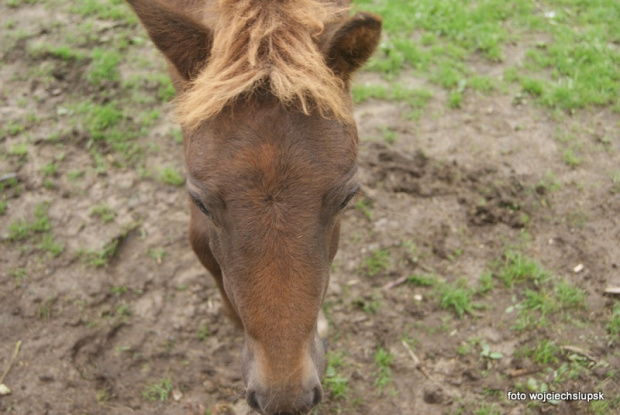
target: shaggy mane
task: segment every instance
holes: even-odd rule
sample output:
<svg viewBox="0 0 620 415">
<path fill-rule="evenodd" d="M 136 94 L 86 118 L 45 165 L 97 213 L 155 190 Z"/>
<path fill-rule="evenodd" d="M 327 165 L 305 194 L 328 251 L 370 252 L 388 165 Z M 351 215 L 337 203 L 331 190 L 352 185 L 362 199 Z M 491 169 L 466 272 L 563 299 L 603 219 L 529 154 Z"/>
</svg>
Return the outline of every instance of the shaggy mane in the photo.
<svg viewBox="0 0 620 415">
<path fill-rule="evenodd" d="M 318 45 L 318 38 L 323 31 L 325 23 L 334 20 L 346 10 L 330 3 L 313 0 L 219 0 L 213 30 L 214 37 L 212 51 L 206 66 L 178 99 L 177 119 L 183 126 L 196 127 L 199 123 L 216 115 L 241 95 L 250 94 L 261 85 L 268 85 L 271 93 L 285 105 L 295 105 L 307 115 L 315 108 L 324 117 L 350 121 L 351 115 L 345 97 L 345 84 L 326 64 Z"/>
</svg>

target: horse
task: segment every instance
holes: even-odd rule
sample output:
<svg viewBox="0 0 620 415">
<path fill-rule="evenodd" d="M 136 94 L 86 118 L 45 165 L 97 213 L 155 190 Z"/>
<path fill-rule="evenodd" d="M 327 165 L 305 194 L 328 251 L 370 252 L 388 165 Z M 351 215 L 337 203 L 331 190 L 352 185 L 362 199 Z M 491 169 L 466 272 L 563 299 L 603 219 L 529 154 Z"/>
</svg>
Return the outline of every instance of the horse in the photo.
<svg viewBox="0 0 620 415">
<path fill-rule="evenodd" d="M 325 350 L 317 329 L 321 307 L 328 286 L 330 266 L 338 248 L 341 213 L 360 188 L 357 172 L 358 137 L 350 88 L 352 74 L 370 58 L 380 40 L 382 25 L 380 17 L 360 12 L 350 17 L 348 0 L 126 0 L 145 28 L 151 40 L 167 59 L 171 80 L 177 92 L 175 119 L 182 127 L 190 211 L 189 239 L 196 256 L 214 278 L 220 293 L 223 311 L 244 330 L 241 368 L 249 406 L 263 414 L 306 414 L 323 399 L 321 380 L 325 367 Z"/>
</svg>

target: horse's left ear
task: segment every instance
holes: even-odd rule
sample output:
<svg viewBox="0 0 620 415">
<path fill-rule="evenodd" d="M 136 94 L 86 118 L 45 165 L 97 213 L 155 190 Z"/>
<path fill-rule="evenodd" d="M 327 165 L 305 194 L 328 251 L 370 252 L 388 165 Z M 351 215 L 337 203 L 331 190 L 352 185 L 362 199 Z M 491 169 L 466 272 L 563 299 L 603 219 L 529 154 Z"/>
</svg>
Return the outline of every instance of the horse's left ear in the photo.
<svg viewBox="0 0 620 415">
<path fill-rule="evenodd" d="M 356 15 L 339 24 L 328 25 L 325 32 L 325 40 L 322 48 L 325 54 L 328 66 L 340 77 L 347 82 L 351 73 L 360 68 L 369 58 L 377 47 L 380 39 L 382 27 L 382 20 L 377 16 L 366 13 L 357 13 Z"/>
<path fill-rule="evenodd" d="M 126 0 L 139 18 L 156 47 L 164 54 L 177 70 L 180 76 L 186 81 L 191 80 L 200 70 L 205 65 L 210 53 L 213 39 L 211 30 L 189 17 L 173 9 L 170 5 L 159 0 Z"/>
</svg>

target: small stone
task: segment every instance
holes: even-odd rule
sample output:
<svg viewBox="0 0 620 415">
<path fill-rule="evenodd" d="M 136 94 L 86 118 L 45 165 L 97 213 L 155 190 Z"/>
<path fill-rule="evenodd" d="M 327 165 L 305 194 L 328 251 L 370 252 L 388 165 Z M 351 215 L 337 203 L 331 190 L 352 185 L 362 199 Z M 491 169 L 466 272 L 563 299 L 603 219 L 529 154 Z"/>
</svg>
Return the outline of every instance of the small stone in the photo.
<svg viewBox="0 0 620 415">
<path fill-rule="evenodd" d="M 4 384 L 0 384 L 0 396 L 3 396 L 11 394 L 11 390 Z"/>
<path fill-rule="evenodd" d="M 423 300 L 423 298 L 421 294 L 415 294 L 413 297 L 414 300 L 419 302 Z"/>
<path fill-rule="evenodd" d="M 172 397 L 174 401 L 178 402 L 182 399 L 183 395 L 183 394 L 180 390 L 176 389 L 175 388 L 172 392 Z"/>
<path fill-rule="evenodd" d="M 573 271 L 575 272 L 573 273 L 578 273 L 582 271 L 584 269 L 584 265 L 582 264 L 578 264 L 578 265 L 574 267 Z"/>
</svg>

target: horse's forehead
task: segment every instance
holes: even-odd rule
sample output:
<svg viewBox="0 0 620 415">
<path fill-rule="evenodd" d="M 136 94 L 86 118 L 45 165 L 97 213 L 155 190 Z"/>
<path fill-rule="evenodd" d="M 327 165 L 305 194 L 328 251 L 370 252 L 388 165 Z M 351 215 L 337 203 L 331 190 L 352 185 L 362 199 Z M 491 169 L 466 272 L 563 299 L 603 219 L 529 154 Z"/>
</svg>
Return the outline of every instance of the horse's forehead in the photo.
<svg viewBox="0 0 620 415">
<path fill-rule="evenodd" d="M 265 180 L 273 185 L 278 184 L 293 185 L 311 180 L 317 186 L 326 185 L 349 173 L 356 166 L 357 146 L 356 137 L 350 129 L 326 128 L 320 124 L 315 127 L 287 125 L 273 121 L 258 125 L 240 125 L 237 129 L 229 128 L 223 134 L 221 130 L 211 130 L 203 137 L 199 138 L 200 142 L 194 142 L 193 146 L 197 151 L 190 150 L 188 157 L 188 167 L 192 175 L 197 179 L 211 182 L 242 185 L 246 182 L 255 182 L 259 179 Z"/>
</svg>

